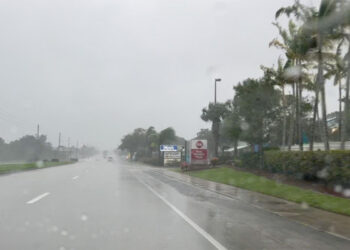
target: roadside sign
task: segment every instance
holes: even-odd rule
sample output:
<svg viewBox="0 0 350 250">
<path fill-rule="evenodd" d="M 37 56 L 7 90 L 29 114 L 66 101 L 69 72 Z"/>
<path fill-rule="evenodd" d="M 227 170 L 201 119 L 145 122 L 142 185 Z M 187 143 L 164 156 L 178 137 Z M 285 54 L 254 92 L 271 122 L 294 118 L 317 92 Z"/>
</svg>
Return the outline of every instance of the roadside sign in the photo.
<svg viewBox="0 0 350 250">
<path fill-rule="evenodd" d="M 191 149 L 207 149 L 207 140 L 192 140 L 191 143 Z"/>
<path fill-rule="evenodd" d="M 181 151 L 164 151 L 164 166 L 169 166 L 173 165 L 174 166 L 178 166 L 180 164 L 181 160 Z"/>
<path fill-rule="evenodd" d="M 164 159 L 181 159 L 181 152 L 179 151 L 165 151 L 164 154 Z"/>
<path fill-rule="evenodd" d="M 207 140 L 192 140 L 191 143 L 191 164 L 205 165 L 208 164 L 208 157 Z"/>
<path fill-rule="evenodd" d="M 160 150 L 161 152 L 174 151 L 178 151 L 178 146 L 176 145 L 160 145 Z"/>
<path fill-rule="evenodd" d="M 207 150 L 205 149 L 192 149 L 191 152 L 191 156 L 192 160 L 197 161 L 206 161 L 208 158 Z"/>
</svg>

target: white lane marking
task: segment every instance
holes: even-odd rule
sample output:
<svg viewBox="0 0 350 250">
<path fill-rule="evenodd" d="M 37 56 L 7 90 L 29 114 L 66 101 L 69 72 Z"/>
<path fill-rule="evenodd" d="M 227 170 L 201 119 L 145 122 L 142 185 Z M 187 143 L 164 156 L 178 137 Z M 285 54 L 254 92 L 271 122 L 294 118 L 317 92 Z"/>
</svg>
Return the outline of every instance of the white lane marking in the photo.
<svg viewBox="0 0 350 250">
<path fill-rule="evenodd" d="M 227 248 L 226 248 L 222 245 L 208 233 L 193 221 L 177 208 L 168 201 L 161 195 L 157 192 L 150 186 L 136 177 L 140 183 L 141 183 L 147 187 L 150 191 L 160 199 L 173 210 L 183 219 L 199 233 L 205 238 L 214 246 L 219 250 L 227 250 Z"/>
<path fill-rule="evenodd" d="M 79 176 L 75 176 L 71 179 L 75 180 L 79 178 Z"/>
<path fill-rule="evenodd" d="M 42 199 L 50 194 L 51 193 L 48 192 L 44 193 L 36 197 L 31 200 L 30 199 L 27 203 L 26 201 L 26 204 L 32 204 Z"/>
</svg>

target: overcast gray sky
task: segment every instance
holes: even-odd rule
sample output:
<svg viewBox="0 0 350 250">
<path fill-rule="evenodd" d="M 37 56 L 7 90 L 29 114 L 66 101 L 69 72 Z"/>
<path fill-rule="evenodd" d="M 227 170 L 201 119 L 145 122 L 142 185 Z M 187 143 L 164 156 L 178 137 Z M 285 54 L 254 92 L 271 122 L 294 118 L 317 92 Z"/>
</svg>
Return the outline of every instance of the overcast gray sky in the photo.
<svg viewBox="0 0 350 250">
<path fill-rule="evenodd" d="M 169 126 L 174 127 L 178 135 L 191 139 L 201 127 L 210 127 L 200 119 L 201 109 L 213 99 L 213 77 L 221 77 L 222 81 L 218 86 L 218 101 L 224 101 L 233 97 L 233 85 L 248 77 L 257 77 L 261 75 L 259 65 L 274 65 L 281 52 L 268 46 L 269 41 L 278 36 L 276 29 L 271 24 L 274 20 L 274 13 L 279 7 L 291 4 L 294 0 L 250 0 L 58 0 L 0 0 L 0 7 L 0 136 L 9 141 L 29 133 L 35 133 L 36 123 L 40 124 L 42 133 L 47 134 L 53 145 L 57 145 L 58 131 L 62 132 L 64 143 L 69 135 L 72 141 L 94 145 L 104 148 L 113 148 L 118 145 L 122 136 L 137 127 L 155 126 L 158 131 Z M 337 108 L 337 90 L 328 88 L 329 112 Z M 301 1 L 316 4 L 316 0 Z"/>
</svg>

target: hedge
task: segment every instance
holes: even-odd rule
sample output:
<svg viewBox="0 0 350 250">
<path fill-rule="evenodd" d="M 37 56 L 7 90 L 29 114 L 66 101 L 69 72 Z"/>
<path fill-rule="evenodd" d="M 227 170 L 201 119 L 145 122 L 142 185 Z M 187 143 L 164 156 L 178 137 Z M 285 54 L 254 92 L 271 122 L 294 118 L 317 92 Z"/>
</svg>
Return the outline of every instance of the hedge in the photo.
<svg viewBox="0 0 350 250">
<path fill-rule="evenodd" d="M 327 152 L 323 151 L 308 151 L 304 152 L 284 151 L 266 151 L 264 154 L 264 162 L 263 167 L 259 159 L 259 155 L 256 153 L 245 153 L 240 157 L 241 167 L 262 169 L 274 173 L 279 173 L 294 176 L 298 178 L 303 178 L 307 180 L 320 180 L 326 183 L 339 184 L 347 186 L 350 186 L 350 151 L 335 150 Z"/>
</svg>

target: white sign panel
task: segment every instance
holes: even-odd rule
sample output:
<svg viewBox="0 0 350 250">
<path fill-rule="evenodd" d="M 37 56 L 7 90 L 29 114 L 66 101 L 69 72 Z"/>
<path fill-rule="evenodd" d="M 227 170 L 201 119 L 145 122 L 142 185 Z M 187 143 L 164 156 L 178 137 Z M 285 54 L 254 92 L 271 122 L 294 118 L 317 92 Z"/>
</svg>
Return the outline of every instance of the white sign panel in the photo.
<svg viewBox="0 0 350 250">
<path fill-rule="evenodd" d="M 181 159 L 181 152 L 177 151 L 178 152 L 171 151 L 168 151 L 164 152 L 164 159 Z"/>
<path fill-rule="evenodd" d="M 192 140 L 191 143 L 191 149 L 207 149 L 207 140 Z"/>
</svg>

